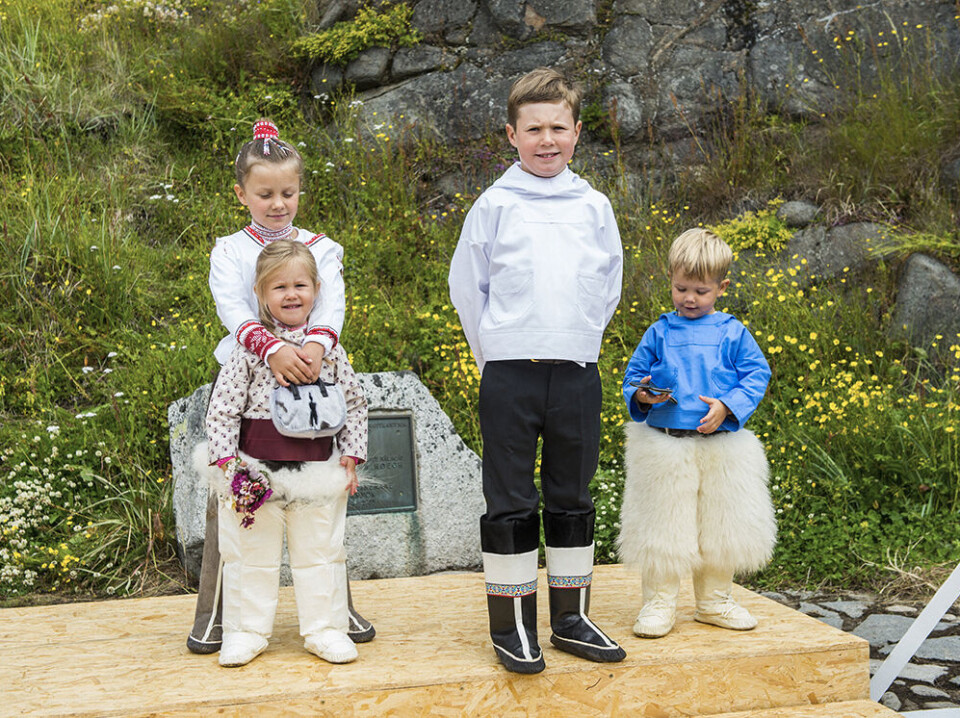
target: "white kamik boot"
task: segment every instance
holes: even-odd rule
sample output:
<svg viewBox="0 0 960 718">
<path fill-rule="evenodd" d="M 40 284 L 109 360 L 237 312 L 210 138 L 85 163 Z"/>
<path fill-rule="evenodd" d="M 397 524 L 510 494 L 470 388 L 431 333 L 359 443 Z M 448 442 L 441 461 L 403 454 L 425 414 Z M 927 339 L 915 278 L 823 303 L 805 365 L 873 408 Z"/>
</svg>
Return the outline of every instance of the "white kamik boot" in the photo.
<svg viewBox="0 0 960 718">
<path fill-rule="evenodd" d="M 745 631 L 756 627 L 758 621 L 732 598 L 732 572 L 704 568 L 694 573 L 694 585 L 696 600 L 696 610 L 694 616 L 696 621 L 732 630 Z"/>
<path fill-rule="evenodd" d="M 647 576 L 643 576 L 642 581 L 643 604 L 633 627 L 634 635 L 645 638 L 656 638 L 664 636 L 671 631 L 675 623 L 679 586 L 679 577 L 671 577 L 659 580 L 655 580 Z"/>
</svg>

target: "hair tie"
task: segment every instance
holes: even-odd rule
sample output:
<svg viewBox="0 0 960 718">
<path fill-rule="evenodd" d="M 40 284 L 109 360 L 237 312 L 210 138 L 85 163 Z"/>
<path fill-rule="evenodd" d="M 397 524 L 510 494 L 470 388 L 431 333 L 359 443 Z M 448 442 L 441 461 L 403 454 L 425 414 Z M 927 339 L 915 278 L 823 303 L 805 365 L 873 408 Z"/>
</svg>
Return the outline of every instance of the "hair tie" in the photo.
<svg viewBox="0 0 960 718">
<path fill-rule="evenodd" d="M 270 154 L 269 143 L 270 139 L 279 140 L 279 131 L 276 125 L 272 122 L 268 120 L 260 120 L 255 123 L 253 127 L 253 136 L 254 140 L 263 139 L 263 155 L 266 156 Z"/>
</svg>

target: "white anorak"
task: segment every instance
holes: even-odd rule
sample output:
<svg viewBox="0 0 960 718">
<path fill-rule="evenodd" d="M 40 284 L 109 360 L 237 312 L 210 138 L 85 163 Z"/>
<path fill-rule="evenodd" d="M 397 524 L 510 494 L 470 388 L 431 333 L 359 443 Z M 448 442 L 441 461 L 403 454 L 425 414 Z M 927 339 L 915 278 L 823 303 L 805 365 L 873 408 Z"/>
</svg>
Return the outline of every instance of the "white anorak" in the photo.
<svg viewBox="0 0 960 718">
<path fill-rule="evenodd" d="M 467 215 L 449 272 L 450 296 L 481 372 L 486 361 L 518 359 L 557 359 L 590 364 L 598 360 L 603 332 L 619 304 L 622 276 L 622 248 L 618 229 L 609 200 L 568 168 L 548 179 L 523 171 L 518 163 L 510 168 L 478 198 Z"/>
<path fill-rule="evenodd" d="M 217 313 L 229 334 L 222 339 L 215 350 L 215 356 L 221 365 L 225 364 L 236 346 L 243 341 L 244 334 L 254 327 L 262 327 L 259 318 L 258 304 L 254 289 L 256 263 L 260 253 L 267 243 L 246 228 L 233 234 L 218 239 L 210 255 L 209 285 L 215 301 Z M 342 274 L 343 249 L 339 244 L 322 234 L 314 234 L 302 229 L 297 229 L 296 241 L 300 241 L 310 249 L 316 261 L 320 283 L 320 288 L 308 321 L 308 335 L 304 341 L 317 341 L 324 345 L 327 352 L 331 351 L 338 341 L 345 315 L 345 292 Z M 274 350 L 282 346 L 278 341 Z"/>
</svg>

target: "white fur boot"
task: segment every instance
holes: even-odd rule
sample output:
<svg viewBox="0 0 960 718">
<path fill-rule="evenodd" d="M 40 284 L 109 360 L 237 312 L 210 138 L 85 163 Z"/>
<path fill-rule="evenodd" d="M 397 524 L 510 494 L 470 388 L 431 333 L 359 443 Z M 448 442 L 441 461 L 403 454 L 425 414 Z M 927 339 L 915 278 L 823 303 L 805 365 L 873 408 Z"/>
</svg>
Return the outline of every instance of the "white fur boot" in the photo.
<svg viewBox="0 0 960 718">
<path fill-rule="evenodd" d="M 659 638 L 670 632 L 675 624 L 677 603 L 679 590 L 679 577 L 671 577 L 657 581 L 644 574 L 642 582 L 643 605 L 633 627 L 634 635 L 645 638 Z"/>
<path fill-rule="evenodd" d="M 705 567 L 694 573 L 694 587 L 696 599 L 696 610 L 694 616 L 696 621 L 732 630 L 745 631 L 756 627 L 758 621 L 732 598 L 732 572 Z"/>
</svg>

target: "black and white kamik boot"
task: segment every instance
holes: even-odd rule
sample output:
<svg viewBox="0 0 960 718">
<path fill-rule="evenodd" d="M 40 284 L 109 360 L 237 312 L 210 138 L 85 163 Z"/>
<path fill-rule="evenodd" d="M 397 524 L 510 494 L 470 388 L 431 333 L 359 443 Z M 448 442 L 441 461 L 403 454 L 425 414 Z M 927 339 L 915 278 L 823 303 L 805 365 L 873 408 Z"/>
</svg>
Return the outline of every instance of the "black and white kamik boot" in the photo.
<svg viewBox="0 0 960 718">
<path fill-rule="evenodd" d="M 544 512 L 544 522 L 551 625 L 552 630 L 551 643 L 558 649 L 594 662 L 620 662 L 627 656 L 623 649 L 590 620 L 589 613 L 594 551 L 593 538 L 593 514 L 576 516 L 560 516 Z"/>
<path fill-rule="evenodd" d="M 348 617 L 348 630 L 347 634 L 354 643 L 365 643 L 370 641 L 375 637 L 376 633 L 374 626 L 359 613 L 355 608 L 352 601 L 352 596 L 348 578 L 347 585 Z"/>
<path fill-rule="evenodd" d="M 500 661 L 508 671 L 525 674 L 540 673 L 545 665 L 537 637 L 537 612 L 536 601 L 539 534 L 539 516 L 535 515 L 526 519 L 494 522 L 481 518 L 481 533 L 490 633 L 494 648 Z"/>
</svg>

